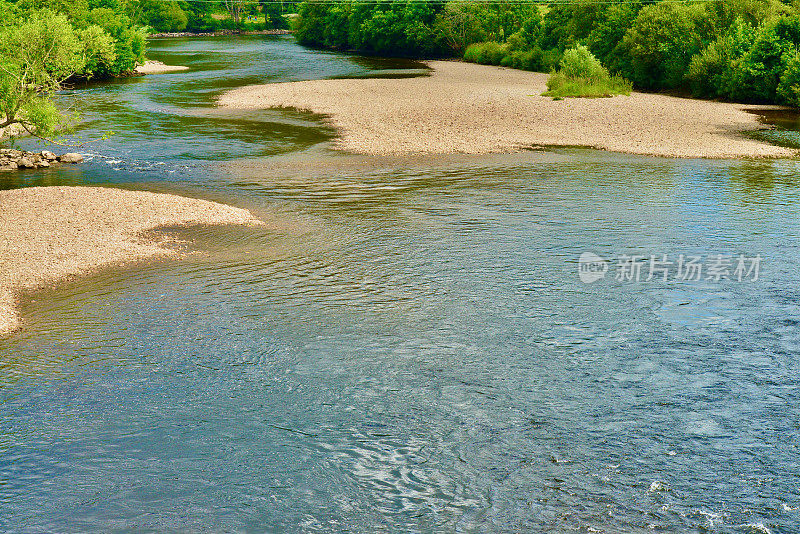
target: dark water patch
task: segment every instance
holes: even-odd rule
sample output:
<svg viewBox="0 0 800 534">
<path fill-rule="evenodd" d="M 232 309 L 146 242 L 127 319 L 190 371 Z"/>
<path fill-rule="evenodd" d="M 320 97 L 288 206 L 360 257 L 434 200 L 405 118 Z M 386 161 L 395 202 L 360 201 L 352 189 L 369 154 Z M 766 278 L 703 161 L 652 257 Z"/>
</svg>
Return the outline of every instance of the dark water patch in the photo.
<svg viewBox="0 0 800 534">
<path fill-rule="evenodd" d="M 763 141 L 779 146 L 796 149 L 800 149 L 800 110 L 788 108 L 779 109 L 769 108 L 762 109 L 747 109 L 746 111 L 758 115 L 760 121 L 767 125 L 771 126 L 771 128 L 749 132 L 747 135 L 755 139 Z"/>
</svg>

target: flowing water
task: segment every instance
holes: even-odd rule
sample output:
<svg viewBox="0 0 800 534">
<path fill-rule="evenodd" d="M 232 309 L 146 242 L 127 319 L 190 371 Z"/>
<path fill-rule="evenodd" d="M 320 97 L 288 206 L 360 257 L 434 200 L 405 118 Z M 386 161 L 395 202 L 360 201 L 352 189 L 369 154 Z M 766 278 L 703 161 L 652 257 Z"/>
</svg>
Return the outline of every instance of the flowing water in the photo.
<svg viewBox="0 0 800 534">
<path fill-rule="evenodd" d="M 83 150 L 92 154 L 84 165 L 1 175 L 0 186 L 95 184 L 183 193 L 248 207 L 267 222 L 267 227 L 163 229 L 191 242 L 187 258 L 109 270 L 22 299 L 26 328 L 0 342 L 0 530 L 13 532 L 800 532 L 800 313 L 798 216 L 800 180 L 796 161 L 674 160 L 565 149 L 500 156 L 463 156 L 383 161 L 339 154 L 325 147 L 334 133 L 317 117 L 292 111 L 230 112 L 213 108 L 214 97 L 225 89 L 252 83 L 316 78 L 421 74 L 417 65 L 305 50 L 286 37 L 241 37 L 151 42 L 151 57 L 193 70 L 77 89 L 65 97 L 84 113 L 86 138 L 113 129 L 117 135 Z M 678 276 L 677 261 L 700 255 L 702 277 Z M 707 279 L 718 253 L 732 260 L 727 275 Z M 645 257 L 636 281 L 621 255 Z M 595 271 L 578 271 L 583 252 L 595 253 Z M 748 271 L 736 270 L 739 254 L 749 261 Z"/>
</svg>

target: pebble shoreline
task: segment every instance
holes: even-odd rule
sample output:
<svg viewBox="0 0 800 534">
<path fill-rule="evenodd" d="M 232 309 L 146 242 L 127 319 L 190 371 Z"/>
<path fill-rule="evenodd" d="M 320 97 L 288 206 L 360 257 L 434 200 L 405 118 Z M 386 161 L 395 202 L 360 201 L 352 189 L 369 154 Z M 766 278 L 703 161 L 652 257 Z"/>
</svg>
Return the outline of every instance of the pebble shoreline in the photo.
<svg viewBox="0 0 800 534">
<path fill-rule="evenodd" d="M 569 98 L 557 101 L 540 95 L 546 90 L 547 74 L 459 62 L 430 61 L 431 76 L 396 79 L 334 79 L 277 83 L 238 88 L 223 94 L 217 102 L 224 107 L 240 109 L 291 108 L 322 114 L 339 132 L 334 148 L 353 153 L 383 156 L 462 153 L 469 154 L 508 153 L 538 146 L 582 146 L 625 153 L 669 157 L 700 158 L 797 158 L 798 150 L 777 146 L 745 136 L 743 132 L 765 129 L 754 114 L 747 111 L 764 107 L 674 97 L 661 94 L 632 92 L 630 96 L 616 96 L 612 98 Z"/>
<path fill-rule="evenodd" d="M 162 257 L 176 256 L 179 252 L 169 242 L 144 233 L 163 226 L 212 225 L 259 225 L 264 224 L 247 210 L 209 201 L 166 194 L 98 187 L 45 186 L 0 191 L 0 336 L 18 329 L 22 323 L 17 308 L 19 292 L 47 288 L 62 280 L 91 272 L 103 267 Z"/>
</svg>

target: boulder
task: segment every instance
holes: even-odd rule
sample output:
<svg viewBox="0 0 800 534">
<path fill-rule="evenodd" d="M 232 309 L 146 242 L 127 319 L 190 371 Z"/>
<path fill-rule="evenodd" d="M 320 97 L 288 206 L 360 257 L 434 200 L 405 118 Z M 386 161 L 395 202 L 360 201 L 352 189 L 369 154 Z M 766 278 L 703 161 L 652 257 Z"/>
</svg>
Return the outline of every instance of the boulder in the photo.
<svg viewBox="0 0 800 534">
<path fill-rule="evenodd" d="M 59 161 L 63 163 L 71 163 L 75 164 L 83 162 L 83 156 L 77 153 L 66 153 L 59 157 Z"/>
<path fill-rule="evenodd" d="M 14 149 L 0 149 L 0 156 L 4 156 L 9 157 L 15 159 L 17 159 L 23 156 L 24 154 L 22 151 Z"/>
<path fill-rule="evenodd" d="M 17 162 L 18 167 L 21 168 L 35 168 L 35 164 L 32 160 L 27 157 L 21 157 Z"/>
<path fill-rule="evenodd" d="M 45 150 L 40 153 L 40 154 L 42 158 L 48 161 L 55 161 L 57 158 L 56 154 L 52 152 Z"/>
<path fill-rule="evenodd" d="M 51 166 L 48 160 L 47 159 L 43 159 L 36 163 L 36 165 L 41 168 L 48 167 L 50 167 Z"/>
<path fill-rule="evenodd" d="M 5 162 L 7 163 L 0 164 L 0 171 L 6 171 L 17 170 L 18 166 L 16 162 Z"/>
</svg>

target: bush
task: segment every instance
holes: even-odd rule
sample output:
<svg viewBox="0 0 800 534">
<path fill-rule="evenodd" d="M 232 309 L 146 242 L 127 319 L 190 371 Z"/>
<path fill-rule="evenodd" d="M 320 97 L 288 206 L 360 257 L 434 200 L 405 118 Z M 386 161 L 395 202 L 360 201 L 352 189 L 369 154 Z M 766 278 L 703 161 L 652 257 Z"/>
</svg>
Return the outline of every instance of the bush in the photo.
<svg viewBox="0 0 800 534">
<path fill-rule="evenodd" d="M 84 54 L 84 45 L 65 16 L 46 11 L 38 12 L 28 12 L 23 22 L 12 26 L 0 27 L 0 85 L 0 128 L 18 124 L 42 137 L 51 136 L 66 125 L 64 119 L 50 99 L 66 79 L 81 71 L 85 67 Z"/>
<path fill-rule="evenodd" d="M 602 65 L 598 59 L 583 45 L 577 45 L 576 47 L 565 51 L 560 63 L 560 73 L 569 78 L 581 78 L 592 81 L 605 79 L 609 78 L 609 73 Z"/>
<path fill-rule="evenodd" d="M 177 32 L 182 31 L 187 27 L 188 21 L 187 15 L 180 7 L 176 1 L 144 0 L 141 4 L 145 23 L 158 32 Z"/>
<path fill-rule="evenodd" d="M 482 64 L 496 65 L 500 65 L 503 59 L 508 53 L 508 46 L 500 43 L 490 41 L 483 43 L 475 43 L 468 46 L 464 54 L 464 60 L 470 62 Z"/>
<path fill-rule="evenodd" d="M 85 65 L 78 75 L 87 79 L 108 76 L 112 72 L 116 59 L 115 42 L 113 37 L 103 30 L 100 26 L 93 25 L 79 32 L 79 36 L 84 48 Z"/>
<path fill-rule="evenodd" d="M 583 97 L 587 98 L 610 97 L 621 94 L 624 95 L 629 95 L 632 89 L 632 83 L 619 76 L 615 76 L 602 80 L 592 81 L 580 78 L 572 78 L 565 76 L 562 72 L 551 73 L 551 75 L 547 82 L 547 86 L 548 90 L 542 95 L 556 98 L 573 97 Z"/>
<path fill-rule="evenodd" d="M 614 64 L 620 63 L 619 45 L 628 29 L 632 26 L 638 14 L 639 6 L 635 4 L 624 3 L 610 5 L 604 14 L 604 18 L 594 27 L 585 40 L 587 46 L 592 52 L 597 57 L 606 65 L 613 68 Z"/>
<path fill-rule="evenodd" d="M 592 53 L 584 45 L 577 45 L 576 47 L 565 51 L 560 63 L 560 71 L 552 72 L 547 83 L 548 91 L 542 94 L 545 96 L 560 97 L 609 97 L 615 94 L 630 94 L 633 85 L 628 81 L 618 76 L 612 77 Z"/>
</svg>

